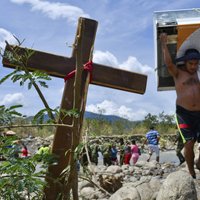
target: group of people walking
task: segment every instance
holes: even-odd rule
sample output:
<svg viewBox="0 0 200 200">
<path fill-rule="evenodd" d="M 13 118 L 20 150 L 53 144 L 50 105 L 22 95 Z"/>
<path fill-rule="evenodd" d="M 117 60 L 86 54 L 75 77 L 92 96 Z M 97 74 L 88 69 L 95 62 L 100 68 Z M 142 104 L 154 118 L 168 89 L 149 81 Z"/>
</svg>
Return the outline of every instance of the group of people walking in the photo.
<svg viewBox="0 0 200 200">
<path fill-rule="evenodd" d="M 137 161 L 140 155 L 140 151 L 138 145 L 137 145 L 135 140 L 123 142 L 125 141 L 121 138 L 119 142 L 120 143 L 110 143 L 98 144 L 88 145 L 88 154 L 90 158 L 91 162 L 92 162 L 97 165 L 98 165 L 98 158 L 101 154 L 103 159 L 103 163 L 105 166 L 116 165 L 121 165 L 126 164 L 130 165 L 131 163 L 136 164 Z M 83 166 L 88 165 L 86 152 L 83 148 L 83 151 L 80 157 L 80 161 Z"/>
<path fill-rule="evenodd" d="M 105 166 L 116 165 L 128 165 L 133 164 L 134 166 L 137 162 L 144 148 L 144 145 L 147 145 L 148 152 L 149 156 L 147 160 L 147 162 L 149 162 L 153 153 L 155 152 L 156 156 L 156 161 L 159 162 L 159 141 L 160 137 L 159 132 L 155 130 L 153 126 L 151 126 L 149 131 L 146 134 L 145 140 L 144 140 L 143 144 L 139 147 L 135 140 L 128 140 L 124 142 L 124 138 L 120 138 L 118 142 L 112 142 L 108 143 L 106 142 L 103 144 L 96 143 L 96 144 L 87 145 L 88 156 L 87 157 L 86 152 L 84 148 L 80 156 L 80 163 L 84 166 L 88 165 L 88 158 L 86 158 L 89 156 L 91 162 L 97 165 L 98 165 L 98 157 L 99 157 L 101 153 L 103 157 L 103 163 Z"/>
<path fill-rule="evenodd" d="M 126 144 L 121 146 L 120 153 L 120 164 L 123 165 L 121 164 L 130 165 L 132 162 L 132 164 L 136 164 L 138 160 L 140 155 L 141 155 L 141 152 L 139 146 L 137 145 L 135 140 L 130 141 L 132 142 L 126 142 Z"/>
</svg>

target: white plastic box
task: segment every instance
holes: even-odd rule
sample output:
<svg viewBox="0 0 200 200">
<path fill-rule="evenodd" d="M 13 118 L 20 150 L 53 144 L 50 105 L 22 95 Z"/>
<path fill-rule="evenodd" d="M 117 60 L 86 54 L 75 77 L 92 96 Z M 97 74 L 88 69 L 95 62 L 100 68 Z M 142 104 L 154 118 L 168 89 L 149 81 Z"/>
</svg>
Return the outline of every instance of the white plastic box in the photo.
<svg viewBox="0 0 200 200">
<path fill-rule="evenodd" d="M 175 64 L 175 59 L 184 55 L 185 50 L 189 48 L 195 48 L 200 51 L 200 8 L 196 8 L 192 9 L 183 10 L 165 11 L 160 11 L 154 12 L 154 32 L 155 54 L 155 62 L 157 82 L 157 91 L 170 90 L 174 90 L 174 82 L 172 76 L 168 72 L 163 60 L 163 56 L 159 36 L 162 32 L 166 32 L 168 35 L 168 46 L 172 59 Z M 184 64 L 182 63 L 176 63 L 179 64 Z"/>
</svg>

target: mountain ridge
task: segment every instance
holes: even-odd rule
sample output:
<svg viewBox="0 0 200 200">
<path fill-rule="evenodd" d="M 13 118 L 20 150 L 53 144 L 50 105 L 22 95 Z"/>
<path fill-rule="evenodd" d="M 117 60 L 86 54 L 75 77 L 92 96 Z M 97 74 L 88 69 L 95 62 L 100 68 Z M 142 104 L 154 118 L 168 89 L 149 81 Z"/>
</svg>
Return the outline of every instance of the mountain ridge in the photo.
<svg viewBox="0 0 200 200">
<path fill-rule="evenodd" d="M 124 120 L 122 121 L 127 121 L 131 122 L 131 121 L 125 118 L 120 117 L 115 115 L 107 115 L 95 113 L 89 111 L 85 111 L 84 116 L 85 119 L 100 119 L 112 122 L 119 121 Z"/>
<path fill-rule="evenodd" d="M 84 115 L 84 119 L 94 119 L 107 121 L 112 123 L 118 121 L 122 121 L 131 122 L 129 123 L 134 122 L 129 120 L 125 118 L 124 118 L 114 115 L 107 115 L 95 113 L 89 111 L 85 111 Z M 45 114 L 44 119 L 44 121 L 48 121 L 49 118 L 47 114 Z M 32 120 L 34 116 L 27 116 L 27 119 L 31 121 Z"/>
</svg>

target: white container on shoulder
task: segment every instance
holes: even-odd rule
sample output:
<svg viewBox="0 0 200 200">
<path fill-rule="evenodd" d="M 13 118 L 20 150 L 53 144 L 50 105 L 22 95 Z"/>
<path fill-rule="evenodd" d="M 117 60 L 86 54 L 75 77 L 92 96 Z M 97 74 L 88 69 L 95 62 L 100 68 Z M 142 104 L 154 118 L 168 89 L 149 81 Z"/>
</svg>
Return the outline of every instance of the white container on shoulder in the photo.
<svg viewBox="0 0 200 200">
<path fill-rule="evenodd" d="M 200 52 L 200 8 L 195 8 L 193 9 L 178 10 L 166 11 L 160 11 L 154 12 L 154 33 L 155 55 L 155 63 L 157 83 L 157 91 L 172 90 L 174 89 L 174 82 L 172 76 L 168 72 L 163 60 L 163 56 L 159 37 L 161 33 L 165 32 L 168 36 L 168 46 L 173 62 L 179 65 L 184 63 L 176 63 L 175 59 L 180 57 L 184 55 L 186 49 L 192 48 L 196 49 Z M 200 77 L 200 70 L 199 72 L 199 79 Z"/>
</svg>

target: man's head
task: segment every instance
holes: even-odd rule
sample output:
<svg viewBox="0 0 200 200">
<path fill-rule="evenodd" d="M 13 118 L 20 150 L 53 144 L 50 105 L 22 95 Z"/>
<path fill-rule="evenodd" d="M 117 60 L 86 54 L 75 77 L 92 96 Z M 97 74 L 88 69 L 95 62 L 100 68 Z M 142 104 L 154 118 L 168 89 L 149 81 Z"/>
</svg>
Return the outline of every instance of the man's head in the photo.
<svg viewBox="0 0 200 200">
<path fill-rule="evenodd" d="M 183 62 L 181 61 L 186 62 L 190 60 L 198 60 L 199 62 L 200 58 L 200 54 L 198 50 L 196 49 L 187 49 L 182 57 L 176 59 L 176 62 Z"/>
<path fill-rule="evenodd" d="M 137 141 L 133 140 L 130 142 L 134 145 L 137 143 L 135 142 Z"/>
<path fill-rule="evenodd" d="M 196 72 L 198 68 L 200 58 L 200 54 L 198 50 L 194 49 L 187 49 L 185 52 L 184 56 L 181 57 L 176 59 L 177 64 L 179 62 L 183 62 L 185 63 L 185 67 L 188 72 L 192 74 Z"/>
<path fill-rule="evenodd" d="M 151 130 L 154 130 L 154 125 L 152 125 L 148 128 Z"/>
</svg>

